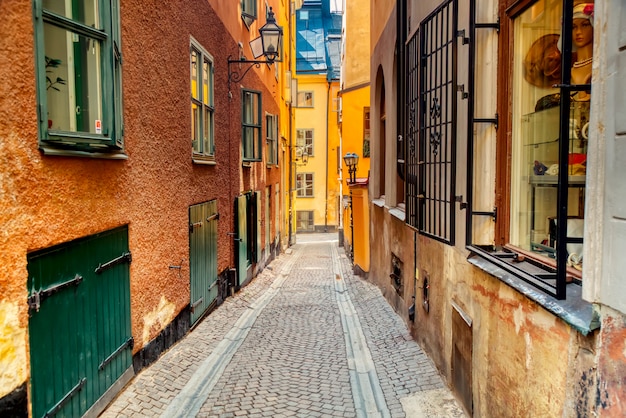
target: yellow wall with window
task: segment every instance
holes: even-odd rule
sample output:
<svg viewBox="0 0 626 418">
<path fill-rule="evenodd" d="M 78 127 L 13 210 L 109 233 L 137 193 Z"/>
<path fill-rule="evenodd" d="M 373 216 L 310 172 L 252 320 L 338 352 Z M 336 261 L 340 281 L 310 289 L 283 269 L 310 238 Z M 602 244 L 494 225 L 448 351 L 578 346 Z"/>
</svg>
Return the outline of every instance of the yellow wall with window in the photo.
<svg viewBox="0 0 626 418">
<path fill-rule="evenodd" d="M 371 142 L 369 124 L 370 87 L 368 85 L 356 90 L 346 92 L 342 94 L 342 121 L 341 126 L 342 148 L 342 157 L 349 152 L 358 154 L 359 158 L 356 175 L 357 178 L 368 178 L 370 167 L 370 154 L 368 154 Z M 342 177 L 344 181 L 344 194 L 348 193 L 346 186 L 349 179 L 347 168 L 342 159 Z"/>
<path fill-rule="evenodd" d="M 313 221 L 315 230 L 322 232 L 335 230 L 338 226 L 339 212 L 339 185 L 338 181 L 339 173 L 339 137 L 337 121 L 338 114 L 337 100 L 338 82 L 328 82 L 325 74 L 314 75 L 298 75 L 298 94 L 300 102 L 296 111 L 295 136 L 297 143 L 298 132 L 312 131 L 313 144 L 311 153 L 305 165 L 301 157 L 297 157 L 295 174 L 313 173 L 313 197 L 297 197 L 295 211 L 313 211 Z M 301 155 L 301 144 L 296 144 L 296 154 Z M 303 230 L 298 224 L 297 230 Z M 307 194 L 302 190 L 299 194 Z"/>
</svg>

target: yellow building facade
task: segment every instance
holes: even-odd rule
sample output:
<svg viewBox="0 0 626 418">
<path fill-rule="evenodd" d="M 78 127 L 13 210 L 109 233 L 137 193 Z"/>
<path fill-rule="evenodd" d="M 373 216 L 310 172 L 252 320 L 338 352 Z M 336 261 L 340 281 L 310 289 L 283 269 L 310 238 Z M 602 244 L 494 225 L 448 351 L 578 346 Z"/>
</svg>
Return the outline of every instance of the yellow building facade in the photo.
<svg viewBox="0 0 626 418">
<path fill-rule="evenodd" d="M 338 81 L 327 81 L 326 73 L 313 75 L 298 75 L 297 110 L 295 120 L 295 156 L 296 228 L 296 232 L 329 232 L 337 229 L 339 222 L 339 192 L 340 148 L 339 143 L 337 95 L 339 85 Z"/>
<path fill-rule="evenodd" d="M 364 272 L 369 271 L 369 218 L 367 211 L 356 211 L 357 201 L 356 193 L 360 196 L 358 202 L 367 204 L 368 193 L 366 189 L 370 166 L 370 64 L 369 60 L 370 44 L 370 5 L 353 2 L 344 2 L 344 16 L 342 54 L 341 87 L 339 94 L 341 104 L 340 129 L 342 157 L 349 153 L 356 153 L 359 157 L 356 176 L 359 180 L 359 186 L 349 186 L 349 175 L 347 166 L 342 162 L 342 184 L 340 193 L 343 197 L 342 223 L 344 232 L 344 241 L 352 248 L 354 235 L 354 265 Z M 355 199 L 352 206 L 355 214 L 350 218 L 350 203 L 351 198 Z M 349 187 L 355 187 L 351 196 Z M 354 233 L 350 230 L 354 227 Z"/>
</svg>

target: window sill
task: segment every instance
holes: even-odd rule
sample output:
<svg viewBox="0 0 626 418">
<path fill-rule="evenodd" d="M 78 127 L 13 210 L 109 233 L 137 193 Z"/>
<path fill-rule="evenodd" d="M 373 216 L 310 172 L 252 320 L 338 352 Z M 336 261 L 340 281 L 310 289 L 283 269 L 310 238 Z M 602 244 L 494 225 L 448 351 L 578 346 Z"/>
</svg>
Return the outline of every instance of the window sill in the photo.
<svg viewBox="0 0 626 418">
<path fill-rule="evenodd" d="M 278 164 L 277 164 L 269 163 L 271 164 L 266 164 L 266 168 L 268 169 L 277 168 L 278 166 Z"/>
<path fill-rule="evenodd" d="M 380 198 L 371 200 L 374 205 L 382 208 L 385 207 L 385 201 L 384 197 L 382 197 Z"/>
<path fill-rule="evenodd" d="M 40 146 L 40 150 L 47 156 L 77 157 L 88 158 L 108 159 L 117 160 L 128 160 L 128 155 L 122 152 L 92 152 L 76 150 L 66 149 L 52 148 L 45 146 Z"/>
<path fill-rule="evenodd" d="M 520 278 L 509 272 L 477 253 L 473 252 L 468 257 L 468 262 L 487 273 L 499 279 L 508 285 L 561 319 L 582 334 L 587 335 L 592 331 L 600 328 L 599 317 L 592 304 L 582 299 L 582 286 L 577 284 L 571 283 L 566 286 L 566 299 L 559 300 L 545 293 L 530 285 Z"/>
<path fill-rule="evenodd" d="M 389 210 L 390 215 L 391 215 L 404 222 L 406 218 L 404 217 L 406 216 L 405 211 L 403 208 L 399 207 L 394 207 Z"/>
<path fill-rule="evenodd" d="M 193 157 L 192 160 L 194 164 L 203 165 L 208 165 L 213 166 L 217 165 L 217 162 L 212 158 L 210 159 L 206 158 L 206 159 L 201 157 L 195 156 L 197 157 Z"/>
</svg>

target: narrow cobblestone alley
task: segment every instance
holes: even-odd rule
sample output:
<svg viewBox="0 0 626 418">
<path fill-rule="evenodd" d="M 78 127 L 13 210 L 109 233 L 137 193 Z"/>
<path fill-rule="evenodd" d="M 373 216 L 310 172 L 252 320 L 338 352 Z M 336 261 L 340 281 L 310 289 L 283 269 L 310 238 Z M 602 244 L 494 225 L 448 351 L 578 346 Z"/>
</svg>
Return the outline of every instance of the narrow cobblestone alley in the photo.
<svg viewBox="0 0 626 418">
<path fill-rule="evenodd" d="M 139 373 L 100 417 L 237 417 L 465 417 L 431 362 L 411 337 L 404 323 L 393 311 L 376 287 L 352 274 L 350 262 L 337 243 L 336 234 L 298 235 L 298 242 L 288 254 L 282 254 L 245 288 L 227 300 L 200 323 L 196 328 L 152 365 Z"/>
</svg>

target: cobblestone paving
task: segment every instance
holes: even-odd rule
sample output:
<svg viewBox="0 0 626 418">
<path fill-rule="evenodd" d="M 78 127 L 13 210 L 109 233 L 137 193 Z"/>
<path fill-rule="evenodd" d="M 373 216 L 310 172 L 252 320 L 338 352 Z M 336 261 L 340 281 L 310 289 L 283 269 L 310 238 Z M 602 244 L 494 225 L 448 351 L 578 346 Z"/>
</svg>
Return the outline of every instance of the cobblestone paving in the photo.
<svg viewBox="0 0 626 418">
<path fill-rule="evenodd" d="M 285 279 L 271 300 L 258 314 L 246 337 L 208 394 L 198 413 L 197 417 L 348 417 L 365 416 L 355 405 L 358 395 L 353 393 L 346 351 L 346 340 L 336 296 L 335 280 L 345 280 L 348 295 L 356 311 L 376 372 L 387 406 L 382 416 L 400 417 L 425 416 L 402 409 L 405 400 L 420 393 L 447 391 L 439 375 L 426 355 L 410 337 L 403 321 L 396 315 L 375 286 L 352 275 L 350 262 L 331 234 L 323 234 L 319 243 L 313 238 L 298 240 L 293 253 L 281 255 L 252 282 L 206 317 L 196 328 L 152 365 L 140 372 L 101 416 L 106 417 L 144 417 L 161 416 L 172 402 L 185 395 L 188 381 L 206 371 L 198 368 L 230 331 L 244 313 L 249 313 L 255 302 L 280 278 Z M 452 399 L 448 412 L 435 415 L 441 417 L 465 417 Z M 338 264 L 333 265 L 333 251 L 339 253 Z M 342 276 L 335 274 L 340 267 Z"/>
</svg>

